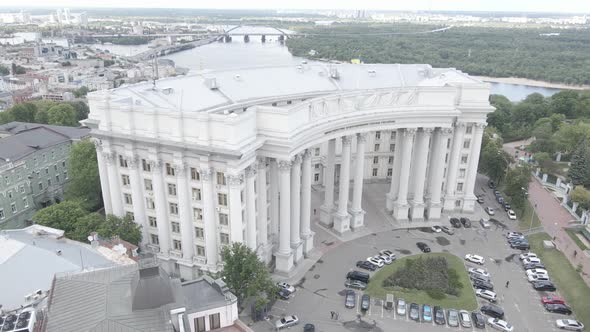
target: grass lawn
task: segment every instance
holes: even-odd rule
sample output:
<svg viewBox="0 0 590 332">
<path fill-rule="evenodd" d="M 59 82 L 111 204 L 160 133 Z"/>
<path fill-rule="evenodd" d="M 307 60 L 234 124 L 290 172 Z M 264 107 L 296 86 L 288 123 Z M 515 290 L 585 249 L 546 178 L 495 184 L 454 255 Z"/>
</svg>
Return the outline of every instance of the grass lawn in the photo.
<svg viewBox="0 0 590 332">
<path fill-rule="evenodd" d="M 565 298 L 568 304 L 572 307 L 577 319 L 581 321 L 586 326 L 590 326 L 590 297 L 590 288 L 584 281 L 579 274 L 564 255 L 560 251 L 553 249 L 544 249 L 542 243 L 545 240 L 551 240 L 551 237 L 545 233 L 539 233 L 528 236 L 528 239 L 531 246 L 531 251 L 536 253 L 540 258 L 546 267 L 552 280 L 556 285 L 560 294 Z"/>
<path fill-rule="evenodd" d="M 577 235 L 582 233 L 573 229 L 565 229 L 566 233 L 568 234 L 581 250 L 587 250 L 588 248 Z"/>
<path fill-rule="evenodd" d="M 454 255 L 446 253 L 429 253 L 427 254 L 414 255 L 401 258 L 397 260 L 391 265 L 386 265 L 380 270 L 372 276 L 368 287 L 365 292 L 373 297 L 379 298 L 385 300 L 387 293 L 394 294 L 395 298 L 404 298 L 408 304 L 414 302 L 420 304 L 439 305 L 445 308 L 450 308 L 470 310 L 474 310 L 478 307 L 474 291 L 472 287 L 462 259 Z M 399 268 L 405 266 L 405 260 L 419 257 L 421 255 L 433 257 L 438 256 L 446 257 L 449 268 L 455 269 L 459 275 L 460 281 L 463 286 L 459 297 L 447 295 L 443 300 L 433 300 L 425 291 L 412 289 L 404 289 L 397 287 L 390 287 L 384 288 L 381 283 L 395 271 Z"/>
<path fill-rule="evenodd" d="M 519 230 L 524 231 L 528 230 L 528 229 L 542 226 L 537 214 L 538 213 L 534 213 L 532 224 L 532 228 L 531 225 L 531 216 L 534 210 L 532 206 L 528 200 L 525 200 L 525 205 L 522 211 L 515 211 L 519 217 L 518 221 L 519 223 Z"/>
</svg>

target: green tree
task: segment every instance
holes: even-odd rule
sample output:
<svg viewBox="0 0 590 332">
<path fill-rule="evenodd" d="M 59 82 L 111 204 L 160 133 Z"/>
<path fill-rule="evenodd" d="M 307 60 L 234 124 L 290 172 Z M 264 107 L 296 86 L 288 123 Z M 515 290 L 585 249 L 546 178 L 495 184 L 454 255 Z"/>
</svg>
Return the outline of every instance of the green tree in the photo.
<svg viewBox="0 0 590 332">
<path fill-rule="evenodd" d="M 87 104 L 83 101 L 76 101 L 74 102 L 70 102 L 69 104 L 74 107 L 76 114 L 76 120 L 78 121 L 83 120 L 88 118 L 89 110 L 89 108 Z"/>
<path fill-rule="evenodd" d="M 78 89 L 73 91 L 73 93 L 76 98 L 80 98 L 86 96 L 89 91 L 88 87 L 84 86 L 83 86 L 79 88 Z"/>
<path fill-rule="evenodd" d="M 12 112 L 15 121 L 26 122 L 35 122 L 35 116 L 37 111 L 36 106 L 32 103 L 22 103 L 14 106 L 10 108 L 7 112 Z"/>
<path fill-rule="evenodd" d="M 276 285 L 274 286 L 267 268 L 263 262 L 259 260 L 255 252 L 242 243 L 235 242 L 228 246 L 224 246 L 221 253 L 222 259 L 225 265 L 221 275 L 228 287 L 237 298 L 239 307 L 249 297 L 256 296 L 258 301 L 264 293 L 267 299 L 271 299 L 275 297 L 277 293 Z"/>
<path fill-rule="evenodd" d="M 141 230 L 141 226 L 136 223 L 132 220 L 130 216 L 119 217 L 114 215 L 107 215 L 106 219 L 99 225 L 97 232 L 101 237 L 106 238 L 112 238 L 116 236 L 124 240 L 133 244 L 138 245 L 141 241 L 142 237 Z"/>
<path fill-rule="evenodd" d="M 34 123 L 47 124 L 48 122 L 48 114 L 47 110 L 38 110 L 36 114 L 35 115 Z"/>
<path fill-rule="evenodd" d="M 102 200 L 101 187 L 95 146 L 88 138 L 72 145 L 68 161 L 69 176 L 70 178 L 65 190 L 65 195 L 66 199 L 80 199 L 88 210 L 94 210 L 102 205 Z"/>
<path fill-rule="evenodd" d="M 510 197 L 510 201 L 511 205 L 518 209 L 522 209 L 524 207 L 525 199 L 524 194 L 522 188 L 528 189 L 528 185 L 531 179 L 531 172 L 529 166 L 518 166 L 507 171 L 505 180 L 504 185 L 504 191 L 506 195 Z"/>
<path fill-rule="evenodd" d="M 567 154 L 571 153 L 584 141 L 590 141 L 590 123 L 582 122 L 577 122 L 579 123 L 569 124 L 565 123 L 561 125 L 558 131 L 553 135 L 552 139 L 557 149 Z"/>
<path fill-rule="evenodd" d="M 510 163 L 511 156 L 502 149 L 502 140 L 492 126 L 485 129 L 482 139 L 482 145 L 479 164 L 478 167 L 480 172 L 485 174 L 497 183 L 502 182 L 507 169 Z"/>
<path fill-rule="evenodd" d="M 104 216 L 103 216 L 98 213 L 88 213 L 84 216 L 78 218 L 74 229 L 69 233 L 69 238 L 82 242 L 87 242 L 87 238 L 92 232 L 96 232 L 105 220 Z"/>
<path fill-rule="evenodd" d="M 47 112 L 48 119 L 47 123 L 51 125 L 74 126 L 78 125 L 76 118 L 76 110 L 71 105 L 67 104 L 58 104 L 50 108 Z"/>
<path fill-rule="evenodd" d="M 590 161 L 590 156 L 588 148 L 589 140 L 584 140 L 578 146 L 574 153 L 572 154 L 571 163 L 568 173 L 568 175 L 574 185 L 590 185 L 590 165 L 588 164 Z"/>
<path fill-rule="evenodd" d="M 554 113 L 563 114 L 566 118 L 571 118 L 575 115 L 575 111 L 577 107 L 579 94 L 573 90 L 564 90 L 552 95 L 550 104 L 551 110 Z"/>
<path fill-rule="evenodd" d="M 74 240 L 85 241 L 86 238 L 80 238 L 76 229 L 79 219 L 87 215 L 88 213 L 84 208 L 82 203 L 77 200 L 66 200 L 58 204 L 55 204 L 37 211 L 32 218 L 36 223 L 46 226 L 59 229 L 64 230 L 66 237 Z"/>
<path fill-rule="evenodd" d="M 581 186 L 577 186 L 571 191 L 570 196 L 571 200 L 578 203 L 582 209 L 589 210 L 590 210 L 590 191 L 585 189 Z"/>
</svg>

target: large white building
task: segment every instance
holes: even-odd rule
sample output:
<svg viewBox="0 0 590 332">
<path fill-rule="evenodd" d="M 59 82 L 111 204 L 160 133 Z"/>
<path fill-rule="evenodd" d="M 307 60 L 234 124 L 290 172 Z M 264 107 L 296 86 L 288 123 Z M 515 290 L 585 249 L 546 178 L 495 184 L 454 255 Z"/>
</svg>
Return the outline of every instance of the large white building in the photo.
<svg viewBox="0 0 590 332">
<path fill-rule="evenodd" d="M 273 263 L 277 272 L 290 273 L 313 248 L 311 188 L 314 184 L 324 189 L 323 201 L 317 212 L 322 224 L 337 233 L 343 233 L 363 227 L 362 189 L 364 180 L 392 180 L 384 207 L 402 228 L 441 218 L 442 211 L 472 212 L 476 198 L 473 193 L 486 114 L 492 110 L 488 100 L 490 86 L 455 69 L 438 69 L 425 65 L 311 65 L 305 63 L 299 66 L 255 68 L 209 72 L 139 84 L 89 94 L 90 114 L 87 123 L 96 139 L 100 174 L 106 211 L 117 215 L 130 214 L 143 226 L 145 246 L 159 253 L 168 270 L 192 279 L 202 270 L 215 271 L 221 268 L 220 247 L 231 242 L 244 242 L 265 260 Z"/>
</svg>

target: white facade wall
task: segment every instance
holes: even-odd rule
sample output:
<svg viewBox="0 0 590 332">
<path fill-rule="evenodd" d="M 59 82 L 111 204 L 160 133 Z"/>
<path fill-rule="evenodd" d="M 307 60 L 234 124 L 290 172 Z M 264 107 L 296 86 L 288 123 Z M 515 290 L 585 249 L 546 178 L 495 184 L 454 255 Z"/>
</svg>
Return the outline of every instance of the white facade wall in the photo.
<svg viewBox="0 0 590 332">
<path fill-rule="evenodd" d="M 220 326 L 221 328 L 233 325 L 235 321 L 239 318 L 238 316 L 237 301 L 234 301 L 234 303 L 218 308 L 187 314 L 187 318 L 190 326 L 190 331 L 192 332 L 196 331 L 195 319 L 201 317 L 205 317 L 205 321 L 206 331 L 211 330 L 210 325 L 209 316 L 219 313 L 220 317 Z"/>
</svg>

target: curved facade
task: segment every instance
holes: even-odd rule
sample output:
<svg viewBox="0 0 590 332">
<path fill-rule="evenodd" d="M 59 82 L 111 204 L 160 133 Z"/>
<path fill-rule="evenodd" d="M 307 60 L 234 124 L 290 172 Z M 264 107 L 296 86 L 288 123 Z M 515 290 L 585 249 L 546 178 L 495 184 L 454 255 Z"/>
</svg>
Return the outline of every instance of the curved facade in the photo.
<svg viewBox="0 0 590 332">
<path fill-rule="evenodd" d="M 476 198 L 473 193 L 482 136 L 487 113 L 493 110 L 488 101 L 490 86 L 453 69 L 438 69 L 425 65 L 304 65 L 294 67 L 269 67 L 209 72 L 133 85 L 89 94 L 90 114 L 86 122 L 95 138 L 106 211 L 118 215 L 131 214 L 143 228 L 145 245 L 170 263 L 168 269 L 190 279 L 203 270 L 216 271 L 222 266 L 219 255 L 221 246 L 234 241 L 244 242 L 267 261 L 273 262 L 278 272 L 290 273 L 313 248 L 311 186 L 324 188 L 323 201 L 318 213 L 320 223 L 338 233 L 353 231 L 364 226 L 362 199 L 363 183 L 370 180 L 391 182 L 384 207 L 401 227 L 439 219 L 443 211 L 473 211 Z"/>
</svg>

